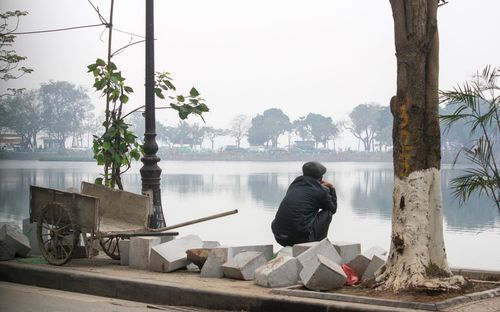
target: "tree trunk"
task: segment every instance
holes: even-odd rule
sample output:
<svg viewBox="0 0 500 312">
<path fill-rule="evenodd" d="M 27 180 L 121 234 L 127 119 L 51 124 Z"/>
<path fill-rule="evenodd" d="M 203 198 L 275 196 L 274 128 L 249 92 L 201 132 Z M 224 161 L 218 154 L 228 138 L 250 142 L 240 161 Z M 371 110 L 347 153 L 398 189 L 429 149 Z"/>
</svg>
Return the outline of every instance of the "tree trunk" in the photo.
<svg viewBox="0 0 500 312">
<path fill-rule="evenodd" d="M 397 63 L 397 93 L 391 100 L 391 111 L 394 117 L 393 128 L 393 156 L 395 179 L 393 194 L 393 207 L 391 245 L 387 263 L 376 279 L 380 288 L 398 291 L 415 287 L 421 287 L 425 281 L 429 282 L 431 278 L 438 276 L 443 277 L 452 275 L 447 263 L 443 235 L 443 225 L 440 174 L 440 137 L 438 105 L 438 54 L 439 44 L 437 26 L 437 0 L 390 0 L 395 26 L 395 40 Z"/>
</svg>

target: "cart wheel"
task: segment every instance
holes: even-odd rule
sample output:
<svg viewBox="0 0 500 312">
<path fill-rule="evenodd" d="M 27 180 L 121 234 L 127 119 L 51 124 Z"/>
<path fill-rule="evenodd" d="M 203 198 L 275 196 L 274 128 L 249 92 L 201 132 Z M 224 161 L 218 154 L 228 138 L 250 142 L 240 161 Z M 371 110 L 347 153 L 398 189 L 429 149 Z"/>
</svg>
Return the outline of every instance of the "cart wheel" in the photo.
<svg viewBox="0 0 500 312">
<path fill-rule="evenodd" d="M 50 264 L 59 265 L 63 265 L 69 261 L 75 245 L 75 241 L 78 237 L 73 220 L 69 212 L 69 210 L 58 203 L 49 203 L 41 211 L 38 222 L 37 231 L 38 241 L 42 255 Z"/>
<path fill-rule="evenodd" d="M 119 242 L 122 238 L 118 236 L 110 236 L 112 237 L 107 237 L 99 238 L 99 241 L 100 245 L 105 253 L 111 258 L 116 260 L 120 260 Z"/>
</svg>

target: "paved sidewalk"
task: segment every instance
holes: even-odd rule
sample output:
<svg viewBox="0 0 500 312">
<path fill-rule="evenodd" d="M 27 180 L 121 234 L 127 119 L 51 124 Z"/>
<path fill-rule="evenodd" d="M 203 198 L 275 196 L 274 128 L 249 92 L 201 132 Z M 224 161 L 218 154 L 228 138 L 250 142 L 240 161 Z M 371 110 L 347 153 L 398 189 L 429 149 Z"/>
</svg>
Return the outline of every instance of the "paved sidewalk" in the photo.
<svg viewBox="0 0 500 312">
<path fill-rule="evenodd" d="M 402 307 L 398 308 L 387 306 L 310 298 L 304 298 L 270 293 L 270 289 L 257 286 L 252 282 L 228 279 L 208 278 L 203 278 L 196 272 L 183 271 L 170 273 L 157 273 L 133 269 L 118 265 L 116 261 L 108 259 L 76 259 L 62 267 L 40 264 L 26 264 L 14 260 L 0 263 L 0 280 L 17 283 L 69 291 L 159 305 L 191 306 L 209 309 L 248 311 L 350 311 L 397 312 L 420 311 Z M 481 311 L 500 311 L 500 297 L 496 297 L 463 305 L 446 308 L 442 311 L 476 312 Z"/>
</svg>

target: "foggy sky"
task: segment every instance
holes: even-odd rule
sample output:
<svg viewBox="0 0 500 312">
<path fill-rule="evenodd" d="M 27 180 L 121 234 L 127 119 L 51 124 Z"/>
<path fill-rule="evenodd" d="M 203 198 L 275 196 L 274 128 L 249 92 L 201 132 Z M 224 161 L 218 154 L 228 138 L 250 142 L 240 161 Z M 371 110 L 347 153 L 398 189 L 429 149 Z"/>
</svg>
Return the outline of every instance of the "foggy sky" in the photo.
<svg viewBox="0 0 500 312">
<path fill-rule="evenodd" d="M 282 0 L 162 0 L 155 2 L 156 71 L 170 71 L 178 89 L 187 92 L 192 85 L 197 87 L 212 111 L 206 116 L 207 125 L 215 127 L 229 127 L 229 122 L 237 113 L 253 116 L 273 106 L 282 109 L 292 120 L 312 112 L 332 117 L 335 121 L 347 119 L 347 114 L 358 104 L 372 102 L 388 105 L 391 96 L 395 93 L 396 65 L 392 14 L 388 0 L 365 0 L 351 1 L 329 0 L 302 1 Z M 438 17 L 440 37 L 440 89 L 448 89 L 464 81 L 487 64 L 500 65 L 500 41 L 497 36 L 500 29 L 500 0 L 450 0 L 448 4 L 440 8 Z M 2 82 L 1 90 L 14 87 L 38 88 L 40 84 L 49 80 L 65 80 L 87 88 L 98 111 L 104 111 L 104 100 L 90 88 L 94 81 L 85 68 L 98 57 L 106 59 L 108 33 L 101 27 L 70 31 L 18 36 L 14 47 L 19 54 L 29 57 L 25 65 L 33 68 L 35 72 L 16 81 Z M 100 23 L 97 15 L 86 0 L 1 0 L 1 10 L 26 10 L 30 15 L 21 18 L 18 31 L 40 30 Z M 131 109 L 144 103 L 144 44 L 136 44 L 113 59 L 136 92 L 127 105 Z M 145 1 L 129 0 L 115 0 L 114 28 L 144 36 Z M 143 39 L 114 31 L 113 51 L 131 42 Z M 158 120 L 174 126 L 179 121 L 173 112 L 158 112 Z M 94 0 L 103 15 L 109 19 L 109 1 Z M 192 121 L 202 122 L 193 116 Z"/>
</svg>

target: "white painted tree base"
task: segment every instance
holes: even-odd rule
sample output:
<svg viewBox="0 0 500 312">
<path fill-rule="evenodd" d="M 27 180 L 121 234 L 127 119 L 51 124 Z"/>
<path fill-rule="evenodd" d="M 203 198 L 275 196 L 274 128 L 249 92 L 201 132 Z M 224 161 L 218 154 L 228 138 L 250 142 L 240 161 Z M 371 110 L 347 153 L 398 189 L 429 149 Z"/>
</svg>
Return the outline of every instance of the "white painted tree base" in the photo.
<svg viewBox="0 0 500 312">
<path fill-rule="evenodd" d="M 448 285 L 452 288 L 451 284 L 455 284 L 458 279 L 436 279 L 436 272 L 441 277 L 448 277 L 452 275 L 447 263 L 443 237 L 442 200 L 441 195 L 440 170 L 433 168 L 412 172 L 408 177 L 401 179 L 395 177 L 393 196 L 393 208 L 391 246 L 387 263 L 377 274 L 376 280 L 379 289 L 391 290 L 397 292 L 404 289 L 425 287 L 426 283 L 432 289 L 430 282 L 437 287 L 444 288 Z"/>
</svg>

